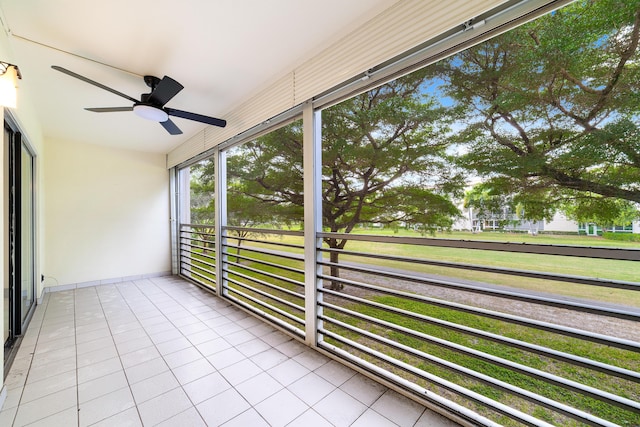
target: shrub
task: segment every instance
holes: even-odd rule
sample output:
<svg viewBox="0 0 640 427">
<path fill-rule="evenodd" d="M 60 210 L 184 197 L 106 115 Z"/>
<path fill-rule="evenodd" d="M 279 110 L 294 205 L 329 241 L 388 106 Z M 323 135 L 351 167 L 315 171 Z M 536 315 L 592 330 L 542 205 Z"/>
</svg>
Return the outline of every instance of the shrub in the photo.
<svg viewBox="0 0 640 427">
<path fill-rule="evenodd" d="M 606 232 L 602 234 L 604 238 L 610 240 L 625 241 L 636 242 L 640 242 L 640 234 L 626 233 L 620 233 Z"/>
</svg>

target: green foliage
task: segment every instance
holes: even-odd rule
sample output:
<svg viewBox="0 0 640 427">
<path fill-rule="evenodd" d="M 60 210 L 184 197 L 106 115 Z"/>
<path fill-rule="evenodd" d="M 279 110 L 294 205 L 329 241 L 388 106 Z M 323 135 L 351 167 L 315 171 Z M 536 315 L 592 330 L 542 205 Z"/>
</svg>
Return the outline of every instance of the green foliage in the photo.
<svg viewBox="0 0 640 427">
<path fill-rule="evenodd" d="M 461 131 L 451 137 L 449 142 L 465 146 L 464 154 L 457 159 L 459 165 L 481 175 L 499 192 L 518 195 L 535 218 L 548 217 L 543 206 L 581 197 L 582 209 L 590 202 L 601 204 L 600 198 L 617 199 L 640 202 L 640 129 L 638 125 L 640 110 L 640 55 L 637 50 L 640 33 L 640 5 L 638 1 L 601 0 L 577 2 L 455 55 L 433 66 L 434 70 L 444 81 L 439 90 L 460 108 L 466 108 Z"/>
<path fill-rule="evenodd" d="M 401 222 L 414 225 L 425 232 L 450 228 L 458 211 L 450 199 L 462 189 L 463 180 L 448 163 L 443 136 L 451 119 L 421 92 L 427 77 L 424 71 L 394 81 L 324 110 L 322 124 L 322 199 L 323 226 L 334 232 L 351 232 L 357 224 L 391 224 Z M 296 121 L 229 151 L 227 156 L 229 220 L 250 217 L 261 222 L 302 222 L 303 208 L 302 122 Z M 343 247 L 346 241 L 329 240 L 330 247 Z"/>
<path fill-rule="evenodd" d="M 213 161 L 208 160 L 197 164 L 189 168 L 190 176 L 190 207 L 191 223 L 202 224 L 214 224 L 215 220 L 215 208 L 214 203 L 215 185 L 213 170 Z"/>
<path fill-rule="evenodd" d="M 423 93 L 423 86 L 428 80 L 428 70 L 421 70 L 344 101 L 323 111 L 322 126 L 323 166 L 323 225 L 332 231 L 351 232 L 357 224 L 375 223 L 388 224 L 400 221 L 416 225 L 427 232 L 434 229 L 450 227 L 458 211 L 450 200 L 452 195 L 459 194 L 463 180 L 450 166 L 445 151 L 447 145 L 443 137 L 453 117 Z"/>
<path fill-rule="evenodd" d="M 481 183 L 466 191 L 463 203 L 464 208 L 473 208 L 476 214 L 476 217 L 480 219 L 489 219 L 497 213 L 502 212 L 504 208 L 508 207 L 511 201 L 508 198 L 508 196 L 501 192 L 496 190 L 491 184 Z"/>
<path fill-rule="evenodd" d="M 640 242 L 640 235 L 636 234 L 626 233 L 622 233 L 604 232 L 602 235 L 603 238 L 610 240 L 622 241 L 633 242 Z"/>
<path fill-rule="evenodd" d="M 567 199 L 562 204 L 562 208 L 569 218 L 571 218 L 581 223 L 594 223 L 606 226 L 609 225 L 615 225 L 628 224 L 640 217 L 640 211 L 637 204 L 625 200 L 608 198 L 590 195 L 585 196 L 587 197 L 579 196 L 573 199 Z"/>
<path fill-rule="evenodd" d="M 255 226 L 255 224 L 281 224 L 302 223 L 303 217 L 302 124 L 300 120 L 240 146 L 227 151 L 227 198 L 229 223 L 245 226 Z"/>
</svg>

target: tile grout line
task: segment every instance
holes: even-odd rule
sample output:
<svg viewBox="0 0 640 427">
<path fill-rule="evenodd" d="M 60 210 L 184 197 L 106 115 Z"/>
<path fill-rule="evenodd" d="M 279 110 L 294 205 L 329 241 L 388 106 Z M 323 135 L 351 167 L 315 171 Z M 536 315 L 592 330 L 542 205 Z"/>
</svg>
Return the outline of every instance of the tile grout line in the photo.
<svg viewBox="0 0 640 427">
<path fill-rule="evenodd" d="M 188 340 L 188 339 L 179 329 L 162 311 L 157 305 L 141 287 L 138 283 L 132 280 L 131 284 L 137 288 L 138 290 L 154 308 L 161 312 L 163 317 L 177 329 L 180 331 L 181 336 Z M 169 367 L 169 371 L 178 385 L 178 387 L 172 389 L 150 399 L 151 400 L 161 396 L 179 388 L 180 388 L 200 417 L 204 423 L 204 420 L 196 406 L 184 389 L 184 387 L 174 373 L 173 368 Z M 179 306 L 188 311 L 188 309 L 178 302 L 172 295 L 168 293 L 157 284 L 150 279 L 146 279 L 165 295 L 170 298 L 179 305 Z M 166 363 L 164 356 L 158 349 L 157 345 L 150 336 L 145 326 L 141 323 L 142 328 L 154 347 L 160 355 L 160 358 Z M 128 300 L 122 293 L 119 287 L 117 287 L 118 291 L 135 317 L 140 323 L 140 319 L 131 305 Z M 165 420 L 162 420 L 161 423 L 166 421 L 189 410 L 189 408 L 185 409 L 185 410 L 173 415 Z M 191 343 L 198 353 L 207 361 L 206 357 Z M 142 423 L 142 419 L 138 409 L 138 413 Z M 214 372 L 218 372 L 217 368 Z M 138 406 L 136 402 L 136 410 Z"/>
<path fill-rule="evenodd" d="M 242 398 L 250 407 L 246 410 L 224 422 L 229 422 L 239 417 L 244 414 L 248 411 L 253 409 L 256 413 L 264 422 L 268 424 L 268 422 L 261 413 L 255 410 L 255 405 L 248 401 L 246 397 L 239 393 Z M 293 393 L 288 386 L 281 383 L 268 372 L 260 367 L 260 370 L 282 386 L 281 390 L 275 393 L 276 394 L 281 391 L 286 390 Z M 303 402 L 307 408 L 303 413 L 299 415 L 288 423 L 289 424 L 297 419 L 309 410 L 313 410 L 313 408 L 305 402 Z M 219 337 L 229 344 L 233 348 L 237 350 L 237 346 L 227 341 L 223 335 Z M 234 385 L 230 384 L 232 389 L 236 390 L 237 386 L 249 380 L 249 378 L 241 383 Z M 225 369 L 235 365 L 241 362 L 237 362 L 232 364 L 224 367 Z M 245 356 L 245 360 L 251 361 L 251 358 L 243 354 Z M 189 308 L 184 306 L 185 305 L 179 304 L 184 308 L 189 311 L 191 311 Z M 265 344 L 269 345 L 272 349 L 277 349 L 270 344 L 265 342 Z M 273 396 L 271 395 L 264 398 L 261 402 Z M 254 339 L 260 339 L 260 337 L 254 336 Z M 293 360 L 292 357 L 287 356 L 288 359 Z M 216 371 L 222 374 L 217 368 Z M 176 299 L 171 295 L 170 295 L 172 299 Z M 311 369 L 308 373 L 312 373 Z M 202 321 L 202 323 L 206 323 Z M 212 330 L 214 329 L 208 328 Z M 260 340 L 263 342 L 265 341 Z M 205 358 L 206 360 L 206 355 Z M 224 379 L 224 374 L 223 377 Z M 197 411 L 197 406 L 196 409 Z"/>
<path fill-rule="evenodd" d="M 100 307 L 100 309 L 104 317 L 104 320 L 109 331 L 110 337 L 113 344 L 117 351 L 116 343 L 113 339 L 112 331 L 100 295 L 96 286 L 91 287 L 80 288 L 82 289 L 94 289 L 96 299 Z M 78 363 L 76 360 L 76 379 L 78 395 L 77 401 L 78 407 L 78 427 L 81 427 L 80 416 L 81 409 L 80 404 L 80 395 L 79 390 L 80 388 L 78 367 Z M 104 377 L 111 374 L 105 374 L 105 375 L 95 378 L 89 381 L 93 381 Z M 111 416 L 98 420 L 91 424 L 94 424 L 103 421 Z M 98 399 L 105 396 L 99 396 L 84 403 L 86 403 Z M 74 299 L 75 299 L 78 289 L 73 289 Z M 118 358 L 123 371 L 124 373 L 124 368 L 118 354 Z M 77 337 L 76 340 L 76 356 L 77 354 L 78 348 Z M 127 384 L 130 389 L 130 386 L 127 378 Z M 75 314 L 75 306 L 74 304 L 74 316 Z M 76 330 L 76 338 L 77 336 L 77 328 Z"/>
<path fill-rule="evenodd" d="M 21 404 L 22 399 L 27 385 L 27 381 L 31 372 L 31 370 L 36 354 L 37 345 L 40 339 L 40 335 L 45 321 L 45 317 L 50 304 L 51 303 L 50 298 L 47 298 L 47 301 L 42 318 L 40 324 L 38 328 L 38 336 L 36 340 L 36 346 L 33 353 L 31 353 L 31 358 L 25 379 L 25 381 L 22 387 L 21 396 L 19 400 L 15 415 L 12 424 L 15 424 Z M 32 424 L 43 420 L 49 417 L 56 415 L 65 411 L 71 408 L 70 407 L 45 416 L 41 418 L 32 421 L 28 424 Z M 74 343 L 75 341 L 75 309 L 74 307 Z M 50 395 L 56 393 L 54 392 L 47 394 Z M 38 399 L 46 397 L 47 396 L 43 396 Z M 76 370 L 77 368 L 77 360 L 76 362 Z M 34 381 L 35 384 L 39 381 Z M 75 298 L 75 292 L 73 296 Z M 27 404 L 32 402 L 26 402 Z M 34 401 L 39 400 L 35 399 Z M 76 381 L 77 384 L 77 378 Z"/>
<path fill-rule="evenodd" d="M 188 394 L 184 389 L 184 385 L 180 383 L 180 382 L 176 377 L 177 383 L 178 381 L 179 386 L 185 394 L 191 403 L 193 408 L 195 409 L 201 419 L 207 424 L 202 415 L 196 405 Z M 152 280 L 148 280 L 151 282 L 180 306 L 187 311 L 191 313 L 190 309 L 177 301 L 174 296 L 168 293 Z M 214 368 L 215 372 L 219 373 L 224 379 L 224 377 L 216 367 L 212 365 L 205 355 L 199 350 L 195 344 L 194 344 L 180 331 L 181 334 L 188 340 L 189 340 L 192 345 L 205 360 Z M 234 419 L 255 407 L 241 394 L 240 395 L 243 400 L 249 405 L 249 409 L 248 409 L 224 422 L 228 422 Z M 219 336 L 220 340 L 221 339 L 231 346 L 230 348 L 236 348 L 236 346 L 228 342 L 223 336 Z M 198 321 L 204 324 L 210 330 L 215 331 L 208 326 L 204 321 L 198 319 Z M 256 411 L 256 412 L 260 418 L 267 422 L 261 414 Z M 174 324 L 171 319 L 166 319 L 173 324 L 179 331 L 179 327 Z M 205 304 L 204 305 L 208 307 L 212 310 L 218 311 L 214 308 Z M 231 388 L 235 390 L 236 387 L 230 383 Z M 171 367 L 170 369 L 175 379 L 175 374 L 173 374 L 173 370 Z M 135 285 L 142 291 L 136 282 Z M 189 410 L 187 410 L 180 412 L 181 414 Z M 158 307 L 152 302 L 156 308 Z M 225 381 L 229 382 L 228 381 L 225 377 Z M 178 413 L 173 416 L 179 415 Z M 163 358 L 165 356 L 161 355 Z M 263 369 L 262 371 L 266 373 Z M 216 396 L 210 397 L 212 398 Z M 171 419 L 172 417 L 168 418 Z M 249 358 L 246 359 L 249 360 Z M 225 315 L 220 315 L 223 316 Z M 194 380 L 195 381 L 198 379 Z"/>
<path fill-rule="evenodd" d="M 130 393 L 133 400 L 134 406 L 139 419 L 141 424 L 143 424 L 141 415 L 139 412 L 138 406 L 132 392 L 131 385 L 124 366 L 118 346 L 114 339 L 114 336 L 109 319 L 104 307 L 102 298 L 100 298 L 100 294 L 95 286 L 96 291 L 96 295 L 105 318 L 105 321 L 109 330 L 111 341 L 112 341 L 117 354 L 118 359 Z M 113 286 L 118 293 L 123 299 L 128 308 L 129 306 L 126 299 L 120 292 L 116 283 L 107 285 L 108 286 Z M 108 419 L 118 414 L 113 414 L 105 418 L 95 422 L 100 422 Z"/>
<path fill-rule="evenodd" d="M 131 305 L 128 300 L 122 292 L 119 286 L 115 286 L 119 294 L 124 300 L 126 305 L 129 309 L 140 325 L 156 350 L 160 354 L 160 358 L 164 359 L 163 355 L 159 351 L 155 342 L 151 338 L 148 332 L 145 327 L 140 321 L 140 319 L 137 314 L 135 310 Z M 143 295 L 148 302 L 152 304 L 154 308 L 161 312 L 163 317 L 170 322 L 170 321 L 158 307 L 139 286 L 135 281 L 129 282 Z M 139 405 L 133 393 L 130 382 L 125 370 L 125 377 L 129 386 L 130 391 L 135 404 L 136 411 L 140 420 L 141 424 L 144 425 L 143 419 L 139 409 Z M 172 370 L 169 366 L 169 371 L 178 384 L 181 389 L 181 385 Z M 175 389 L 173 389 L 165 392 L 158 396 L 154 397 L 155 398 L 167 393 Z M 120 352 L 116 346 L 116 350 L 120 357 Z M 166 421 L 165 419 L 160 422 Z M 152 281 L 148 279 L 144 280 Z M 136 364 L 132 366 L 137 366 Z M 141 404 L 145 402 L 140 402 Z M 147 363 L 143 362 L 141 363 Z M 124 370 L 124 365 L 123 368 Z M 149 377 L 152 378 L 154 377 Z"/>
<path fill-rule="evenodd" d="M 44 320 L 47 310 L 49 306 L 50 298 L 46 298 L 46 302 L 43 313 L 42 318 L 38 326 L 38 330 L 37 334 L 36 343 L 32 352 L 28 367 L 26 371 L 24 382 L 21 387 L 20 397 L 17 404 L 16 411 L 13 417 L 12 424 L 15 424 L 20 408 L 22 400 L 24 395 L 24 391 L 26 387 L 28 378 L 31 373 L 31 369 L 38 345 L 39 340 L 41 331 L 44 324 Z"/>
<path fill-rule="evenodd" d="M 170 368 L 170 370 L 176 379 L 182 391 L 184 392 L 192 406 L 196 411 L 201 420 L 206 424 L 206 422 L 200 411 L 189 395 L 184 389 L 184 385 L 176 378 L 173 372 L 173 368 Z M 182 336 L 190 342 L 191 344 L 202 357 L 205 360 L 212 366 L 216 373 L 222 375 L 218 369 L 214 366 L 211 363 L 203 353 L 198 349 L 196 345 L 191 342 L 180 330 L 179 327 L 174 324 L 168 317 L 167 320 L 179 330 Z M 160 285 L 155 283 L 153 280 L 149 279 L 151 283 L 163 292 L 181 307 L 185 310 L 191 313 L 191 310 L 176 300 L 175 297 L 164 290 Z M 253 405 L 247 401 L 245 397 L 241 395 L 244 401 L 253 409 Z M 232 347 L 235 348 L 232 344 L 225 340 L 223 336 L 218 337 L 224 341 Z M 210 330 L 214 331 L 202 320 L 198 319 L 198 321 L 204 324 Z M 215 308 L 211 307 L 206 304 L 203 304 L 208 307 L 212 310 L 216 310 Z M 152 304 L 157 308 L 157 306 L 152 300 Z M 181 413 L 188 411 L 188 408 L 184 411 L 180 412 Z M 179 414 L 175 414 L 175 415 L 169 418 L 170 419 Z M 230 384 L 233 389 L 236 387 Z M 135 285 L 142 291 L 137 284 Z M 160 356 L 164 359 L 164 355 Z M 231 419 L 226 421 L 227 422 L 231 421 Z M 236 417 L 240 415 L 239 413 Z M 259 414 L 261 418 L 263 417 Z M 226 379 L 225 377 L 225 381 L 227 381 Z M 197 381 L 197 379 L 193 381 Z M 247 411 L 243 411 L 243 413 Z M 231 418 L 234 419 L 235 417 Z M 220 315 L 223 316 L 225 315 Z"/>
</svg>

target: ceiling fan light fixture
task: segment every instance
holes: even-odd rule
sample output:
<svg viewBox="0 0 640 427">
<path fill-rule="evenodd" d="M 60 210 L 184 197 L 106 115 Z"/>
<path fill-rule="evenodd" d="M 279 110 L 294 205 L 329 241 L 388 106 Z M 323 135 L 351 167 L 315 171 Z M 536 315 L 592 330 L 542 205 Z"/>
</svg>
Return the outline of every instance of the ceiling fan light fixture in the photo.
<svg viewBox="0 0 640 427">
<path fill-rule="evenodd" d="M 136 104 L 133 108 L 134 113 L 143 118 L 149 120 L 157 122 L 163 122 L 167 121 L 169 117 L 167 113 L 163 109 L 150 105 L 140 104 Z"/>
</svg>

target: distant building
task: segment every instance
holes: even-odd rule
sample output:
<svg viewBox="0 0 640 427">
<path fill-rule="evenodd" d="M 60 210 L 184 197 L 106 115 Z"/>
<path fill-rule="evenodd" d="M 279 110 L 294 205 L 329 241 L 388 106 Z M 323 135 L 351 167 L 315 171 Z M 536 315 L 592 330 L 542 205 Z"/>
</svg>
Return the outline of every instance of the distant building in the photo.
<svg viewBox="0 0 640 427">
<path fill-rule="evenodd" d="M 594 236 L 600 235 L 604 232 L 629 233 L 640 234 L 640 221 L 635 221 L 631 224 L 610 226 L 605 227 L 592 223 L 582 223 L 569 219 L 563 213 L 556 213 L 551 220 L 536 221 L 520 220 L 515 213 L 506 208 L 501 212 L 492 212 L 479 217 L 473 208 L 467 208 L 462 210 L 467 214 L 463 218 L 459 219 L 453 226 L 453 230 L 463 230 L 476 232 L 489 231 L 506 231 L 527 232 L 531 234 L 536 234 L 542 232 L 567 233 L 573 233 Z"/>
</svg>

